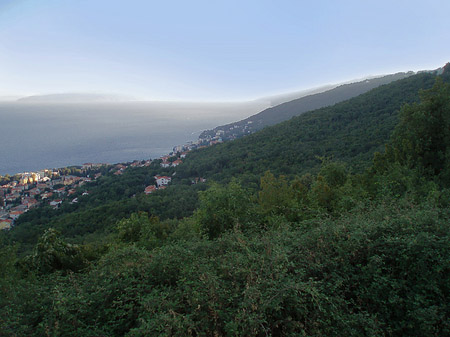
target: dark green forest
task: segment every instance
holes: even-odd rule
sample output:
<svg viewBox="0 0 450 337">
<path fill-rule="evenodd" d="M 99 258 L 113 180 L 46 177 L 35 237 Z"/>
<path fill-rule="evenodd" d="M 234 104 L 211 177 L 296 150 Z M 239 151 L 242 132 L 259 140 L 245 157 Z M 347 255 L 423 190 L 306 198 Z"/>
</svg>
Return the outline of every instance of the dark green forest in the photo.
<svg viewBox="0 0 450 337">
<path fill-rule="evenodd" d="M 377 87 L 402 79 L 409 77 L 413 73 L 398 73 L 342 85 L 324 92 L 309 95 L 273 106 L 243 120 L 226 125 L 216 127 L 212 130 L 206 130 L 199 137 L 204 138 L 209 135 L 214 136 L 218 130 L 224 131 L 222 137 L 226 139 L 233 137 L 240 137 L 246 134 L 261 130 L 262 128 L 282 122 L 306 112 L 328 106 L 347 100 L 365 93 Z"/>
<path fill-rule="evenodd" d="M 381 86 L 355 98 L 327 107 L 304 113 L 287 121 L 237 140 L 216 145 L 210 148 L 192 153 L 177 174 L 184 176 L 206 176 L 222 182 L 229 182 L 232 176 L 252 175 L 259 176 L 267 170 L 277 174 L 293 176 L 310 172 L 317 172 L 321 162 L 320 157 L 330 158 L 347 163 L 352 172 L 360 172 L 369 166 L 374 152 L 381 151 L 398 121 L 398 112 L 403 104 L 418 102 L 420 89 L 428 89 L 433 85 L 436 75 L 429 73 L 422 73 Z"/>
<path fill-rule="evenodd" d="M 365 94 L 333 106 L 309 112 L 282 123 L 241 139 L 192 152 L 177 169 L 172 184 L 168 190 L 149 196 L 143 195 L 144 187 L 152 182 L 156 173 L 171 175 L 175 172 L 172 168 L 162 170 L 157 163 L 148 168 L 135 168 L 125 171 L 123 176 L 110 175 L 102 178 L 90 187 L 90 196 L 81 196 L 81 192 L 75 195 L 79 200 L 78 204 L 63 204 L 60 209 L 54 210 L 49 207 L 30 211 L 21 217 L 8 237 L 9 242 L 20 242 L 20 253 L 30 251 L 46 228 L 55 228 L 72 243 L 98 242 L 103 240 L 117 221 L 135 212 L 146 212 L 164 220 L 191 216 L 198 205 L 198 191 L 207 188 L 202 184 L 191 186 L 191 178 L 200 177 L 221 183 L 229 183 L 234 176 L 247 188 L 258 189 L 261 176 L 268 170 L 277 175 L 287 175 L 291 180 L 306 173 L 317 174 L 323 158 L 345 162 L 349 171 L 360 173 L 370 165 L 373 154 L 382 150 L 398 120 L 398 112 L 403 104 L 419 101 L 419 90 L 431 88 L 437 75 L 430 73 L 422 73 L 377 88 Z"/>
<path fill-rule="evenodd" d="M 148 196 L 141 193 L 159 167 L 128 169 L 122 176 L 106 175 L 93 185 L 88 196 L 80 197 L 80 204 L 64 205 L 57 211 L 43 208 L 28 212 L 11 231 L 1 233 L 0 264 L 1 310 L 0 335 L 9 336 L 450 336 L 450 120 L 450 68 L 448 64 L 443 75 L 420 74 L 380 87 L 346 102 L 307 113 L 244 138 L 190 153 L 183 164 L 177 167 L 171 187 Z M 209 183 L 191 185 L 191 177 L 206 177 Z M 163 172 L 172 175 L 173 168 Z"/>
</svg>

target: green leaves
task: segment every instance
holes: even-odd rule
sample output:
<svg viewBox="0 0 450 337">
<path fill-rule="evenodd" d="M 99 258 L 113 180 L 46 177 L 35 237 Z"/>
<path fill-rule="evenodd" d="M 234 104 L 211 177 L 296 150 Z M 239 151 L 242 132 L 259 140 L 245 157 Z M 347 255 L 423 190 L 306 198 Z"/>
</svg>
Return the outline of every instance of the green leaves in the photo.
<svg viewBox="0 0 450 337">
<path fill-rule="evenodd" d="M 391 145 L 388 149 L 387 154 L 389 159 L 412 168 L 417 168 L 421 170 L 426 174 L 430 176 L 440 176 L 446 184 L 450 182 L 446 180 L 450 175 L 450 160 L 450 85 L 438 78 L 432 89 L 421 92 L 421 100 L 420 104 L 409 105 L 402 108 L 400 115 L 400 121 L 393 134 Z"/>
<path fill-rule="evenodd" d="M 249 193 L 239 185 L 236 181 L 233 181 L 226 186 L 221 186 L 217 184 L 212 184 L 208 190 L 200 193 L 200 206 L 195 213 L 194 217 L 210 239 L 216 238 L 224 232 L 236 226 L 242 225 L 243 226 L 255 220 L 255 214 L 252 210 L 253 206 L 251 202 Z"/>
<path fill-rule="evenodd" d="M 85 260 L 80 247 L 66 242 L 61 238 L 60 233 L 51 228 L 44 232 L 44 233 L 40 238 L 30 258 L 31 266 L 40 273 L 50 273 L 58 270 L 65 271 L 69 270 L 76 271 L 84 268 L 87 262 Z"/>
</svg>

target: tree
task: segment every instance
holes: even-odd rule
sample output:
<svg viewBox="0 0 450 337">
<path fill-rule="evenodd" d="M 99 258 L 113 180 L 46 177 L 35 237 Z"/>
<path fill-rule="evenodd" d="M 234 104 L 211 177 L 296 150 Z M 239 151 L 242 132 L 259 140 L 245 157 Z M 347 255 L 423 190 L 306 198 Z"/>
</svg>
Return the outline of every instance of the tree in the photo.
<svg viewBox="0 0 450 337">
<path fill-rule="evenodd" d="M 50 273 L 59 270 L 69 270 L 76 271 L 82 269 L 86 263 L 79 245 L 73 245 L 64 241 L 61 237 L 59 232 L 52 228 L 48 228 L 39 239 L 37 244 L 31 257 L 32 266 L 40 273 Z"/>
<path fill-rule="evenodd" d="M 294 190 L 289 185 L 285 177 L 281 175 L 278 179 L 268 170 L 261 179 L 258 202 L 264 215 L 281 215 L 289 218 L 295 205 Z"/>
<path fill-rule="evenodd" d="M 437 78 L 435 85 L 430 90 L 422 91 L 420 95 L 421 101 L 419 104 L 407 105 L 402 108 L 400 114 L 400 121 L 393 134 L 391 143 L 387 148 L 387 156 L 388 160 L 397 162 L 410 168 L 416 168 L 429 176 L 439 176 L 448 184 L 450 180 L 450 85 Z"/>
<path fill-rule="evenodd" d="M 236 181 L 233 181 L 226 186 L 221 186 L 215 183 L 206 191 L 199 192 L 200 202 L 200 206 L 196 212 L 196 218 L 199 223 L 209 238 L 217 238 L 223 232 L 232 228 L 236 225 L 240 225 L 245 224 L 251 221 L 250 198 L 248 194 Z"/>
<path fill-rule="evenodd" d="M 148 216 L 146 212 L 132 213 L 131 216 L 118 222 L 117 226 L 118 234 L 118 238 L 120 242 L 129 243 L 135 243 L 140 247 L 144 247 L 148 249 L 151 249 L 161 245 L 168 237 L 172 229 L 165 223 L 161 223 L 157 216 Z"/>
</svg>

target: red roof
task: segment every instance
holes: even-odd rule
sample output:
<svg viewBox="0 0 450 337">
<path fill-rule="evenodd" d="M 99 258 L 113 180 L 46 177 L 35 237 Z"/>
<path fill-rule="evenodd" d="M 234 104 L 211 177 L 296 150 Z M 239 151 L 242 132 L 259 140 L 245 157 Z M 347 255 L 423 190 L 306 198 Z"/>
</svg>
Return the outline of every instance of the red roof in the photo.
<svg viewBox="0 0 450 337">
<path fill-rule="evenodd" d="M 153 185 L 149 185 L 151 186 L 147 186 L 145 189 L 145 193 L 148 194 L 153 192 L 157 190 L 155 186 Z"/>
<path fill-rule="evenodd" d="M 165 176 L 155 176 L 155 179 L 164 179 L 171 180 L 171 177 Z"/>
</svg>

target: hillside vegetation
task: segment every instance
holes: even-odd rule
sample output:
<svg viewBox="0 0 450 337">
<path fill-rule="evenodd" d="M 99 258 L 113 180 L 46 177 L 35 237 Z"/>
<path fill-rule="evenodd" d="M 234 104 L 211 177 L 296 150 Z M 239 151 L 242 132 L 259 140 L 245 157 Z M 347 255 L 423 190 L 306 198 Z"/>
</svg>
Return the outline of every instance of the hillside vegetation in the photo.
<svg viewBox="0 0 450 337">
<path fill-rule="evenodd" d="M 244 175 L 249 173 L 259 175 L 269 170 L 277 174 L 296 175 L 317 170 L 321 162 L 318 157 L 325 157 L 346 162 L 353 171 L 359 172 L 368 167 L 375 151 L 381 151 L 398 121 L 398 112 L 403 104 L 417 102 L 419 98 L 418 90 L 431 88 L 437 75 L 429 73 L 422 73 L 379 87 L 359 96 L 332 106 L 307 112 L 290 120 L 237 140 L 192 153 L 177 173 L 183 176 L 203 176 L 222 181 L 229 181 L 232 176 Z"/>
<path fill-rule="evenodd" d="M 177 169 L 171 186 L 168 190 L 149 196 L 142 195 L 145 186 L 152 182 L 154 175 L 160 173 L 171 175 L 175 172 L 172 168 L 163 170 L 157 164 L 147 168 L 138 168 L 128 171 L 122 176 L 107 176 L 94 183 L 88 196 L 75 195 L 81 201 L 76 205 L 63 204 L 60 209 L 54 210 L 49 207 L 32 210 L 21 217 L 9 235 L 8 242 L 21 242 L 20 252 L 29 251 L 46 228 L 52 227 L 57 229 L 72 242 L 101 241 L 116 222 L 134 212 L 143 211 L 163 219 L 182 218 L 191 215 L 198 205 L 197 192 L 205 188 L 202 184 L 191 186 L 191 178 L 200 177 L 224 183 L 230 182 L 233 177 L 237 177 L 244 185 L 258 188 L 260 178 L 267 169 L 277 175 L 287 175 L 291 178 L 308 172 L 316 174 L 321 164 L 321 157 L 345 162 L 351 172 L 361 172 L 369 166 L 374 152 L 383 150 L 383 145 L 388 139 L 398 119 L 398 112 L 402 104 L 419 101 L 419 89 L 429 89 L 435 81 L 436 75 L 431 73 L 422 73 L 377 88 L 363 95 L 327 108 L 311 111 L 300 116 L 241 139 L 192 152 Z"/>
<path fill-rule="evenodd" d="M 423 73 L 424 81 L 433 80 L 432 88 L 420 93 L 420 101 L 401 107 L 391 138 L 385 141 L 386 150 L 375 154 L 367 163 L 353 166 L 351 162 L 323 159 L 319 168 L 311 172 L 298 165 L 287 177 L 266 169 L 256 185 L 251 183 L 260 171 L 259 164 L 236 179 L 229 179 L 231 171 L 204 171 L 223 179 L 224 183 L 210 183 L 208 189 L 200 191 L 193 215 L 172 219 L 158 218 L 156 213 L 137 211 L 111 224 L 99 242 L 73 243 L 56 229 L 48 227 L 30 251 L 23 256 L 17 254 L 18 245 L 9 244 L 9 235 L 3 235 L 4 244 L 0 247 L 0 308 L 4 314 L 0 317 L 0 335 L 12 336 L 450 336 L 450 141 L 450 85 L 446 83 L 450 70 L 448 65 L 444 75 L 436 79 Z M 243 147 L 243 139 L 235 145 L 226 144 L 194 153 L 185 165 L 192 168 L 195 157 L 202 166 L 217 150 L 233 161 L 233 155 L 224 151 Z M 275 131 L 272 138 L 264 137 L 267 147 L 280 141 Z M 97 208 L 97 217 L 108 216 L 108 208 Z M 389 104 L 389 93 L 396 97 L 395 92 L 385 91 L 385 103 Z M 363 133 L 356 143 L 371 139 Z M 328 132 L 318 128 L 316 138 Z M 116 207 L 127 199 L 117 197 Z M 332 127 L 329 120 L 317 124 Z M 293 120 L 278 127 L 287 129 Z M 177 170 L 180 188 L 184 186 Z M 370 155 L 368 150 L 358 161 Z M 273 154 L 273 162 L 281 160 Z M 135 197 L 136 203 L 145 202 Z"/>
<path fill-rule="evenodd" d="M 262 129 L 269 126 L 285 121 L 293 117 L 298 116 L 305 112 L 336 104 L 360 95 L 380 86 L 411 76 L 413 72 L 407 73 L 399 73 L 342 85 L 326 91 L 305 96 L 297 99 L 293 99 L 262 111 L 243 120 L 214 128 L 213 130 L 204 131 L 199 138 L 204 138 L 209 135 L 214 136 L 218 131 L 222 133 L 222 136 L 225 140 L 238 138 Z"/>
</svg>

